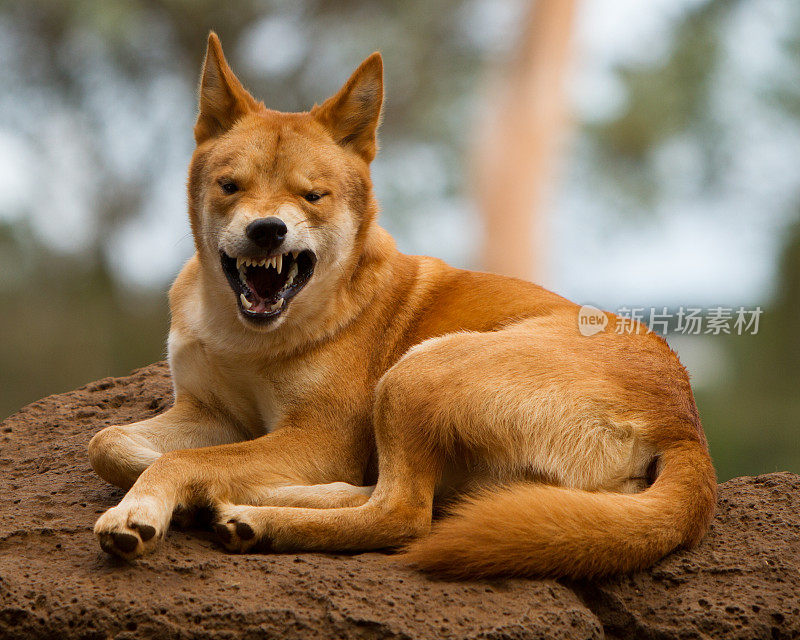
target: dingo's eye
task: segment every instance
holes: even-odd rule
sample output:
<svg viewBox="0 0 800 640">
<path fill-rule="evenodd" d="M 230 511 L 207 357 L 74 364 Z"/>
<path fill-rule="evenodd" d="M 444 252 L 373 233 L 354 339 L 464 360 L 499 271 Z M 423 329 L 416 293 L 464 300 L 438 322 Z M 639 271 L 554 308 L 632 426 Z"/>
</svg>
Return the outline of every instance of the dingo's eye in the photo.
<svg viewBox="0 0 800 640">
<path fill-rule="evenodd" d="M 311 203 L 317 202 L 317 201 L 321 199 L 322 196 L 323 195 L 315 192 L 309 192 L 304 196 L 305 200 Z"/>
<path fill-rule="evenodd" d="M 228 195 L 231 195 L 239 191 L 239 187 L 233 182 L 228 180 L 224 180 L 219 182 L 221 188 L 224 193 Z"/>
</svg>

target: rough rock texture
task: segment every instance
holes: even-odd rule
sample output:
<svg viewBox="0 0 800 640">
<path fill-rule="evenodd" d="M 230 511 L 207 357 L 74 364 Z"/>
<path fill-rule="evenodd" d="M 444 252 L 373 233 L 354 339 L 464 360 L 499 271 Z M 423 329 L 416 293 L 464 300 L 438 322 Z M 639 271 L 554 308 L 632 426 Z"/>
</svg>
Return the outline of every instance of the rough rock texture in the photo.
<svg viewBox="0 0 800 640">
<path fill-rule="evenodd" d="M 78 390 L 36 402 L 0 424 L 0 638 L 517 638 L 800 638 L 800 476 L 784 473 L 733 480 L 721 486 L 718 514 L 708 537 L 697 550 L 677 552 L 646 572 L 596 583 L 524 580 L 460 583 L 435 581 L 387 562 L 386 555 L 228 555 L 205 530 L 172 531 L 160 551 L 131 565 L 102 554 L 90 531 L 96 517 L 122 497 L 122 492 L 105 484 L 90 471 L 85 448 L 92 434 L 104 425 L 126 423 L 162 412 L 171 401 L 167 366 L 157 364 L 120 379 L 104 379 Z"/>
</svg>

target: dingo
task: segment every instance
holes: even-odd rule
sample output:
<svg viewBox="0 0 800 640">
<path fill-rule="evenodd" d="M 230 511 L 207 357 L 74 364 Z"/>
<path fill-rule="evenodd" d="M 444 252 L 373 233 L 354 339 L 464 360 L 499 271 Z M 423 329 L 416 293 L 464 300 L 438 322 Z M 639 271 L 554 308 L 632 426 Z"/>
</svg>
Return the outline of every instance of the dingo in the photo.
<svg viewBox="0 0 800 640">
<path fill-rule="evenodd" d="M 637 324 L 632 333 L 616 332 L 618 318 L 608 312 L 608 326 L 588 337 L 579 332 L 578 306 L 532 283 L 453 268 L 434 258 L 403 255 L 379 224 L 370 176 L 383 97 L 382 59 L 377 52 L 366 59 L 337 94 L 303 114 L 269 111 L 243 88 L 226 62 L 217 37 L 211 33 L 202 74 L 195 150 L 189 169 L 189 214 L 196 250 L 170 290 L 169 363 L 174 381 L 175 406 L 150 420 L 102 429 L 88 445 L 92 467 L 106 481 L 130 490 L 121 502 L 99 518 L 94 529 L 103 550 L 130 559 L 152 550 L 161 541 L 175 511 L 206 505 L 215 513 L 215 528 L 227 550 L 243 552 L 257 546 L 277 551 L 403 549 L 398 557 L 423 570 L 456 577 L 518 575 L 589 577 L 644 568 L 678 547 L 696 545 L 707 530 L 716 499 L 715 475 L 686 372 L 666 343 Z M 432 522 L 433 501 L 449 503 L 446 517 Z"/>
</svg>

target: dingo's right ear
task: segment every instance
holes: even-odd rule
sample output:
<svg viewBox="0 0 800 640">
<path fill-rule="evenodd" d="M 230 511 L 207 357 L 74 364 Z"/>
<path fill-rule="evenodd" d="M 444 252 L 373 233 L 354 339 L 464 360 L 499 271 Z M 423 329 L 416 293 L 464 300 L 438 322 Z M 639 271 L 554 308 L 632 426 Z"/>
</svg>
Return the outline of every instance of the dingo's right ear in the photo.
<svg viewBox="0 0 800 640">
<path fill-rule="evenodd" d="M 207 49 L 201 79 L 199 93 L 199 114 L 194 129 L 194 137 L 198 145 L 208 139 L 219 135 L 230 129 L 237 120 L 247 113 L 258 109 L 259 104 L 244 88 L 226 62 L 218 36 L 213 31 L 209 33 Z"/>
</svg>

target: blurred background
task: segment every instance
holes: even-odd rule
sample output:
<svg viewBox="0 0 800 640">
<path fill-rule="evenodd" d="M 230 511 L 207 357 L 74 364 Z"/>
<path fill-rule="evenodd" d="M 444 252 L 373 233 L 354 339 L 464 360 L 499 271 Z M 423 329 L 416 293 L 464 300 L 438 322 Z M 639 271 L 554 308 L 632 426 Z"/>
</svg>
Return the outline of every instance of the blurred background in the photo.
<svg viewBox="0 0 800 640">
<path fill-rule="evenodd" d="M 577 301 L 603 308 L 762 307 L 757 335 L 668 335 L 668 340 L 688 366 L 720 478 L 780 470 L 800 471 L 800 8 L 796 0 L 249 0 L 229 4 L 210 0 L 5 0 L 0 9 L 0 418 L 41 396 L 70 389 L 102 376 L 119 375 L 164 357 L 168 315 L 165 290 L 193 249 L 185 210 L 185 171 L 192 151 L 196 85 L 209 28 L 218 31 L 230 63 L 251 91 L 271 108 L 302 111 L 331 94 L 368 53 L 381 49 L 386 65 L 387 100 L 379 156 L 372 168 L 384 225 L 395 235 L 402 250 L 439 256 L 458 266 L 486 269 L 529 278 Z"/>
</svg>

